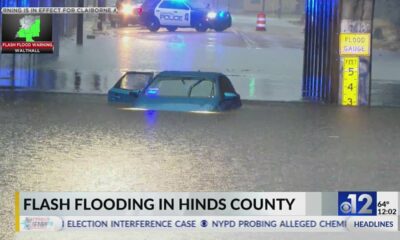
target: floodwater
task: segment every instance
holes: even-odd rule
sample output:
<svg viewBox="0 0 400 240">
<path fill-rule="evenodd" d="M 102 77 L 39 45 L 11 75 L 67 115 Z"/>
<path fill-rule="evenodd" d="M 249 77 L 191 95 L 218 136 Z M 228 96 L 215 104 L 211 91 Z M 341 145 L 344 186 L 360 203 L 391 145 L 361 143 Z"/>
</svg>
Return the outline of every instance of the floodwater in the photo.
<svg viewBox="0 0 400 240">
<path fill-rule="evenodd" d="M 1 240 L 11 235 L 14 227 L 13 195 L 15 191 L 241 191 L 318 191 L 359 190 L 400 191 L 400 150 L 397 145 L 400 141 L 400 108 L 349 108 L 301 103 L 265 103 L 245 102 L 243 108 L 237 111 L 218 114 L 199 114 L 168 112 L 142 112 L 123 110 L 119 107 L 107 104 L 105 95 L 52 94 L 19 92 L 12 94 L 8 92 L 0 92 L 0 185 L 2 190 L 1 199 Z"/>
<path fill-rule="evenodd" d="M 231 79 L 237 91 L 243 99 L 256 100 L 300 101 L 301 97 L 304 36 L 302 29 L 299 25 L 291 24 L 289 19 L 272 20 L 267 32 L 255 32 L 255 15 L 249 16 L 237 16 L 234 27 L 222 33 L 211 31 L 204 33 L 198 33 L 192 29 L 180 29 L 176 32 L 170 33 L 164 29 L 156 33 L 152 33 L 142 27 L 136 26 L 115 29 L 108 26 L 104 32 L 94 34 L 96 39 L 85 39 L 83 46 L 77 46 L 74 38 L 62 38 L 60 45 L 60 52 L 58 57 L 44 55 L 0 55 L 0 87 L 27 88 L 42 91 L 84 93 L 106 93 L 126 71 L 147 71 L 156 73 L 169 70 L 188 71 L 212 71 L 224 73 Z M 93 22 L 85 21 L 85 34 L 91 34 Z"/>
</svg>

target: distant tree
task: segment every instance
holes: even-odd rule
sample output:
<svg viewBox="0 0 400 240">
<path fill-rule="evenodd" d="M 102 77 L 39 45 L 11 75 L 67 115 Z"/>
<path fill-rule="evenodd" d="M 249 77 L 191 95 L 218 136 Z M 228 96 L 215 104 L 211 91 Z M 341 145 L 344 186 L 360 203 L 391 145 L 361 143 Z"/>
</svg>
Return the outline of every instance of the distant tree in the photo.
<svg viewBox="0 0 400 240">
<path fill-rule="evenodd" d="M 375 14 L 375 18 L 383 19 L 388 21 L 390 22 L 396 27 L 397 31 L 397 36 L 400 40 L 400 13 L 399 15 L 400 9 L 400 1 L 398 0 L 375 0 L 375 8 L 376 12 Z"/>
<path fill-rule="evenodd" d="M 400 1 L 398 0 L 386 0 L 387 4 L 387 8 L 386 9 L 389 17 L 392 22 L 398 26 L 400 26 L 400 13 L 399 15 L 400 9 Z"/>
</svg>

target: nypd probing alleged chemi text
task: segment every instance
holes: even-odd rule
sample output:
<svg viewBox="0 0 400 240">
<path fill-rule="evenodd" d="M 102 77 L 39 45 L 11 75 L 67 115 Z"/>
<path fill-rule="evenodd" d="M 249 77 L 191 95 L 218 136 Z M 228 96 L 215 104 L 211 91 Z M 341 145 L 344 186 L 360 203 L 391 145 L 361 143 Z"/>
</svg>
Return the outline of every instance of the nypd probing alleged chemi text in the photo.
<svg viewBox="0 0 400 240">
<path fill-rule="evenodd" d="M 388 220 L 380 221 L 357 221 L 349 222 L 345 220 L 264 220 L 214 220 L 210 221 L 204 220 L 198 222 L 195 220 L 190 219 L 186 220 L 108 220 L 70 220 L 66 221 L 65 226 L 68 228 L 125 228 L 129 229 L 132 228 L 192 228 L 200 227 L 205 228 L 209 227 L 212 228 L 254 228 L 258 229 L 263 228 L 349 228 L 347 227 L 356 228 L 393 228 L 396 223 L 393 221 Z"/>
</svg>

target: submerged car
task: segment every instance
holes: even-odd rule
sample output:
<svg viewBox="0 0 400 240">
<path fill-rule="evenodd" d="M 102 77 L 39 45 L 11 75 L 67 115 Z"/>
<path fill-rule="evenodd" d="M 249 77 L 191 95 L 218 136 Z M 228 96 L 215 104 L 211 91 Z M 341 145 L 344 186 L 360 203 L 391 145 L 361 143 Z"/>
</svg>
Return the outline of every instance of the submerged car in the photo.
<svg viewBox="0 0 400 240">
<path fill-rule="evenodd" d="M 136 109 L 145 110 L 158 110 L 173 111 L 196 112 L 214 112 L 231 110 L 240 108 L 242 105 L 240 96 L 235 90 L 230 80 L 224 75 L 220 73 L 206 72 L 189 72 L 167 71 L 159 74 L 154 78 L 148 82 L 147 86 L 143 88 L 140 86 L 121 89 L 118 84 L 109 92 L 109 101 L 125 103 L 132 101 L 131 106 Z M 125 95 L 120 97 L 115 97 L 116 94 Z"/>
</svg>

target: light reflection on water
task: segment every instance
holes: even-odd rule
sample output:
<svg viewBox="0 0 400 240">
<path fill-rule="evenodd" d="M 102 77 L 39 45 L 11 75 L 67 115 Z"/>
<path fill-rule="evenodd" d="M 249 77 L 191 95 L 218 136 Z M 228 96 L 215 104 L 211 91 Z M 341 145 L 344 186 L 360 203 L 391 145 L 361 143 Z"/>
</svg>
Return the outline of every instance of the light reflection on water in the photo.
<svg viewBox="0 0 400 240">
<path fill-rule="evenodd" d="M 148 127 L 154 127 L 157 122 L 158 111 L 150 110 L 148 110 L 144 112 L 146 121 Z"/>
</svg>

